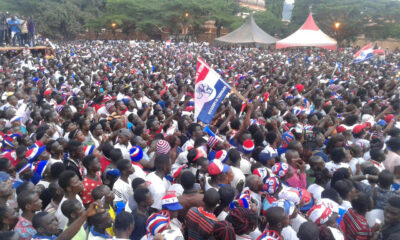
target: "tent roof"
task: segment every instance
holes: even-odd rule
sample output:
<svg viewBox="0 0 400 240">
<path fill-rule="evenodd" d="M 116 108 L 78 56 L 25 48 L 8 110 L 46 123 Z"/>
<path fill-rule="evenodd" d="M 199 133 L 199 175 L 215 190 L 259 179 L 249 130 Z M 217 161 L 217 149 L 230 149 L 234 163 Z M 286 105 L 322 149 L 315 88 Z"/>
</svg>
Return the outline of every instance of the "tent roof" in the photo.
<svg viewBox="0 0 400 240">
<path fill-rule="evenodd" d="M 255 22 L 252 15 L 251 15 L 242 26 L 230 33 L 221 37 L 215 39 L 215 41 L 220 43 L 235 44 L 262 44 L 267 45 L 276 43 L 277 40 L 261 29 Z"/>
<path fill-rule="evenodd" d="M 310 13 L 307 19 L 300 29 L 284 39 L 277 41 L 276 46 L 277 49 L 283 48 L 294 47 L 317 47 L 324 48 L 332 50 L 336 50 L 337 41 L 327 35 L 319 29 L 314 20 L 311 13 Z"/>
</svg>

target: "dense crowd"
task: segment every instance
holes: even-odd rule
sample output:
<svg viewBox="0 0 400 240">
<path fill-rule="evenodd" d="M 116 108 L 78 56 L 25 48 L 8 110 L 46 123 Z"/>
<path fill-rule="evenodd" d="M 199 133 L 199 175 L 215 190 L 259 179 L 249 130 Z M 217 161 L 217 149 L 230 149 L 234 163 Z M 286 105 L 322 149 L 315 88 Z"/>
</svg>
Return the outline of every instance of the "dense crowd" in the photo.
<svg viewBox="0 0 400 240">
<path fill-rule="evenodd" d="M 167 46 L 161 42 L 78 41 L 54 43 L 54 56 L 34 56 L 28 51 L 15 56 L 0 55 L 0 123 L 1 145 L 0 168 L 0 239 L 54 239 L 95 240 L 106 239 L 161 240 L 180 239 L 335 240 L 400 239 L 400 99 L 399 95 L 400 53 L 396 51 L 363 63 L 353 64 L 354 49 L 348 48 L 331 51 L 312 49 L 265 50 L 254 48 L 221 48 L 202 43 L 176 43 Z M 219 73 L 241 96 L 231 93 L 225 98 L 208 126 L 194 118 L 196 69 L 199 56 Z"/>
</svg>

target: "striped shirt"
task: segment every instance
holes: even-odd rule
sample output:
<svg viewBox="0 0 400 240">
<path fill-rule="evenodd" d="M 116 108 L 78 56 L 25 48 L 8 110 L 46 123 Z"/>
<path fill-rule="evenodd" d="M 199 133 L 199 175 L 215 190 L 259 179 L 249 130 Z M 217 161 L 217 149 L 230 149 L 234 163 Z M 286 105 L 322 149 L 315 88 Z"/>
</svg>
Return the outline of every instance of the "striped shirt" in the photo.
<svg viewBox="0 0 400 240">
<path fill-rule="evenodd" d="M 192 207 L 188 212 L 186 216 L 186 222 L 188 237 L 189 240 L 199 240 L 208 239 L 209 237 L 212 233 L 214 226 L 214 225 L 217 220 L 217 219 L 213 213 L 206 212 L 201 206 L 200 208 Z"/>
<path fill-rule="evenodd" d="M 340 223 L 340 227 L 344 235 L 346 240 L 367 240 L 372 239 L 374 231 L 374 228 L 369 228 L 369 226 L 365 217 L 357 213 L 354 209 L 350 208 L 344 215 L 341 222 Z"/>
</svg>

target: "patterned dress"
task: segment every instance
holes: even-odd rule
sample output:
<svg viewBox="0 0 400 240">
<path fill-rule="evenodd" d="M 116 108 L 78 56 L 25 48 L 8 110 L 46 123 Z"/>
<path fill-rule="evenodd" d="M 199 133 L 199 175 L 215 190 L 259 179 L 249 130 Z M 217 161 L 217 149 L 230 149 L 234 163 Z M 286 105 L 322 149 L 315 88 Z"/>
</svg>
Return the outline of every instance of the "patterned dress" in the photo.
<svg viewBox="0 0 400 240">
<path fill-rule="evenodd" d="M 18 221 L 14 229 L 14 231 L 18 232 L 20 235 L 22 240 L 29 240 L 37 233 L 35 229 L 33 228 L 32 223 L 28 220 L 21 216 L 20 216 Z"/>
<path fill-rule="evenodd" d="M 83 180 L 84 189 L 82 193 L 82 200 L 83 204 L 88 204 L 94 201 L 92 197 L 92 190 L 98 186 L 103 185 L 100 175 L 100 172 L 97 172 L 96 175 L 97 177 L 97 181 L 94 180 L 89 178 L 86 176 Z"/>
</svg>

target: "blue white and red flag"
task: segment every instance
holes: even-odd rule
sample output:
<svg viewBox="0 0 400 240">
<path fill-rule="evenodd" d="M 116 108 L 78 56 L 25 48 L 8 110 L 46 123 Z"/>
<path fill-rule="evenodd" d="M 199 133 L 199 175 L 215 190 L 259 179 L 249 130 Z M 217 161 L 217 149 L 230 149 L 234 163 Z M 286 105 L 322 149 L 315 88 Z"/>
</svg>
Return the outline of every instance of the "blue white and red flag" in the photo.
<svg viewBox="0 0 400 240">
<path fill-rule="evenodd" d="M 196 119 L 205 123 L 210 123 L 216 111 L 221 103 L 225 97 L 230 91 L 231 87 L 226 81 L 222 79 L 220 75 L 215 71 L 202 59 L 198 58 L 196 73 L 197 79 L 195 85 L 195 119 Z"/>
<path fill-rule="evenodd" d="M 171 39 L 170 39 L 166 41 L 166 48 L 169 49 L 171 44 Z"/>
<path fill-rule="evenodd" d="M 368 60 L 373 57 L 373 48 L 371 43 L 369 43 L 369 44 L 360 49 L 354 56 L 354 61 L 352 62 L 357 63 L 362 62 Z"/>
</svg>

